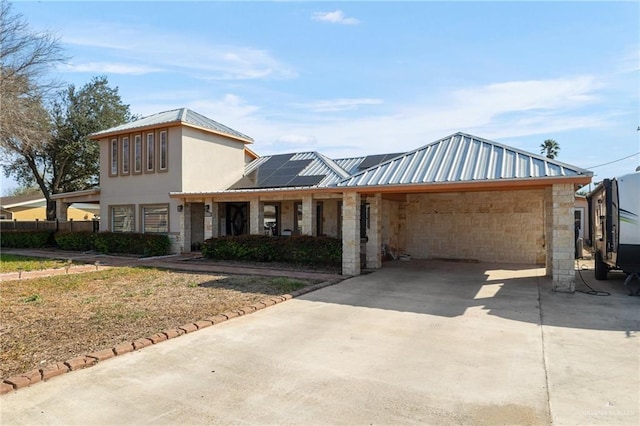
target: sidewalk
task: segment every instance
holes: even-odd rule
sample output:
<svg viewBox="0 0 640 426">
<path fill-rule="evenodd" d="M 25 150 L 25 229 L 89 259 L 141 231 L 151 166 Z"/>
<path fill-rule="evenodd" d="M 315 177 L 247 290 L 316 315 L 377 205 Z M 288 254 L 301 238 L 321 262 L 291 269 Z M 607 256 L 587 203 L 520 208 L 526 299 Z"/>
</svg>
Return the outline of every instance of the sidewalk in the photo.
<svg viewBox="0 0 640 426">
<path fill-rule="evenodd" d="M 16 272 L 0 274 L 0 281 L 33 278 L 37 277 L 87 272 L 113 267 L 124 267 L 141 266 L 195 272 L 233 274 L 242 275 L 273 276 L 284 276 L 301 279 L 333 280 L 338 279 L 342 280 L 347 277 L 340 274 L 321 272 L 270 268 L 267 263 L 265 266 L 227 264 L 223 262 L 204 261 L 196 260 L 197 256 L 193 254 L 172 255 L 159 257 L 139 258 L 108 255 L 92 252 L 78 252 L 49 249 L 3 249 L 4 253 L 27 256 L 55 259 L 67 259 L 73 262 L 69 268 L 64 268 Z"/>
</svg>

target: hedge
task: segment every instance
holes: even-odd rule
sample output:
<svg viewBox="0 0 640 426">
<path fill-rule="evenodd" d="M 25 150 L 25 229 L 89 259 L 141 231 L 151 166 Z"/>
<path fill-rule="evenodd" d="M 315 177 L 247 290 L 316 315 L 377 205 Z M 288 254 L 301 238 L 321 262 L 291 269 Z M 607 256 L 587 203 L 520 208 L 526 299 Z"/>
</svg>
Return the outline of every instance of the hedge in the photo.
<svg viewBox="0 0 640 426">
<path fill-rule="evenodd" d="M 296 236 L 287 237 L 279 236 L 247 235 L 227 236 L 209 239 L 204 242 L 202 249 L 203 256 L 213 259 L 222 260 L 242 260 L 262 262 L 281 262 L 299 264 L 335 266 L 341 265 L 342 259 L 342 243 L 340 239 L 328 237 Z"/>
<path fill-rule="evenodd" d="M 169 253 L 171 242 L 168 236 L 159 234 L 123 233 L 99 232 L 101 233 L 78 232 L 30 231 L 3 231 L 0 240 L 0 246 L 4 248 L 32 248 L 57 247 L 64 250 L 81 251 L 95 250 L 102 253 L 139 255 L 144 256 L 161 256 Z"/>
<path fill-rule="evenodd" d="M 55 234 L 54 238 L 57 245 L 60 249 L 75 251 L 89 251 L 94 249 L 94 245 L 95 233 L 89 232 L 60 232 Z"/>
<path fill-rule="evenodd" d="M 147 256 L 159 256 L 168 254 L 171 244 L 169 237 L 161 234 L 139 233 L 122 233 L 100 232 L 93 235 L 93 246 L 95 250 L 102 253 L 119 254 L 129 254 Z"/>
<path fill-rule="evenodd" d="M 55 242 L 53 237 L 54 231 L 3 231 L 0 236 L 0 246 L 4 248 L 41 248 L 54 246 Z"/>
</svg>

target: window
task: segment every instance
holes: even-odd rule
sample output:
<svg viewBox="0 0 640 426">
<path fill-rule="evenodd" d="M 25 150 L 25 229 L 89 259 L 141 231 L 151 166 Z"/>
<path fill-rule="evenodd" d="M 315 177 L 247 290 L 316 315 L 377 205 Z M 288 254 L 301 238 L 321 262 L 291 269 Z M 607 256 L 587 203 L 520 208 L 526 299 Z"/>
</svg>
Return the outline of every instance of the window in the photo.
<svg viewBox="0 0 640 426">
<path fill-rule="evenodd" d="M 161 205 L 157 206 L 142 206 L 142 228 L 144 233 L 164 233 L 168 232 L 168 205 Z"/>
<path fill-rule="evenodd" d="M 110 210 L 111 228 L 111 232 L 133 232 L 134 230 L 135 217 L 134 216 L 134 206 L 130 205 L 125 206 L 112 206 Z"/>
<path fill-rule="evenodd" d="M 130 156 L 129 137 L 123 137 L 122 140 L 122 174 L 129 174 L 130 160 Z"/>
<path fill-rule="evenodd" d="M 265 235 L 272 236 L 280 235 L 280 203 L 275 203 L 273 204 L 264 204 L 264 231 Z"/>
<path fill-rule="evenodd" d="M 118 143 L 117 139 L 111 139 L 110 158 L 111 167 L 110 170 L 110 175 L 117 175 L 118 171 Z"/>
<path fill-rule="evenodd" d="M 160 155 L 159 164 L 159 169 L 162 171 L 167 171 L 167 164 L 168 148 L 167 131 L 161 131 L 160 134 L 160 138 L 159 157 Z"/>
<path fill-rule="evenodd" d="M 141 135 L 134 135 L 134 168 L 133 173 L 142 173 L 142 146 Z"/>
<path fill-rule="evenodd" d="M 146 152 L 146 171 L 151 172 L 154 170 L 155 152 L 155 142 L 153 133 L 147 133 Z"/>
</svg>

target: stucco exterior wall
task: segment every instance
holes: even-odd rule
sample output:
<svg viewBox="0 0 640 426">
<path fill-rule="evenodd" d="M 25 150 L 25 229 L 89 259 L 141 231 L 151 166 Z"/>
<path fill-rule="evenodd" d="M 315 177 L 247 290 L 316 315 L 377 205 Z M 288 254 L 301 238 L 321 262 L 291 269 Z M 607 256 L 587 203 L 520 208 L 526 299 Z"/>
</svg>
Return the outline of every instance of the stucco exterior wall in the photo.
<svg viewBox="0 0 640 426">
<path fill-rule="evenodd" d="M 406 240 L 405 252 L 416 258 L 440 258 L 473 259 L 477 261 L 540 264 L 545 264 L 544 233 L 544 204 L 545 194 L 543 190 L 516 190 L 506 191 L 464 192 L 440 194 L 409 194 L 406 205 L 406 228 L 403 233 Z"/>
<path fill-rule="evenodd" d="M 188 127 L 183 127 L 182 132 L 182 149 L 181 178 L 182 186 L 181 191 L 188 192 L 204 192 L 225 189 L 240 179 L 244 171 L 245 161 L 244 144 L 241 142 Z"/>
</svg>

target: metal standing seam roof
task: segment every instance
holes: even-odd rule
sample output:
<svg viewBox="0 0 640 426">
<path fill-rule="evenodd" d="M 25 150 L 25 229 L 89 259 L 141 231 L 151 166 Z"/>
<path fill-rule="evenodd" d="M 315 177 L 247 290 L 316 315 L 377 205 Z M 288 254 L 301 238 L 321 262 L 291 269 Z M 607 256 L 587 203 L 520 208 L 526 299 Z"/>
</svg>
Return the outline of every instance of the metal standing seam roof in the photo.
<svg viewBox="0 0 640 426">
<path fill-rule="evenodd" d="M 575 176 L 592 176 L 592 172 L 537 155 L 529 153 L 494 142 L 467 134 L 459 132 L 358 173 L 338 183 L 337 187 L 351 187 L 456 182 L 467 182 L 497 180 Z"/>
<path fill-rule="evenodd" d="M 149 127 L 175 123 L 179 123 L 193 126 L 208 130 L 250 143 L 255 142 L 252 138 L 244 134 L 215 121 L 187 108 L 178 109 L 166 111 L 151 115 L 140 119 L 91 134 L 90 137 L 97 138 L 103 135 L 128 131 Z"/>
</svg>

